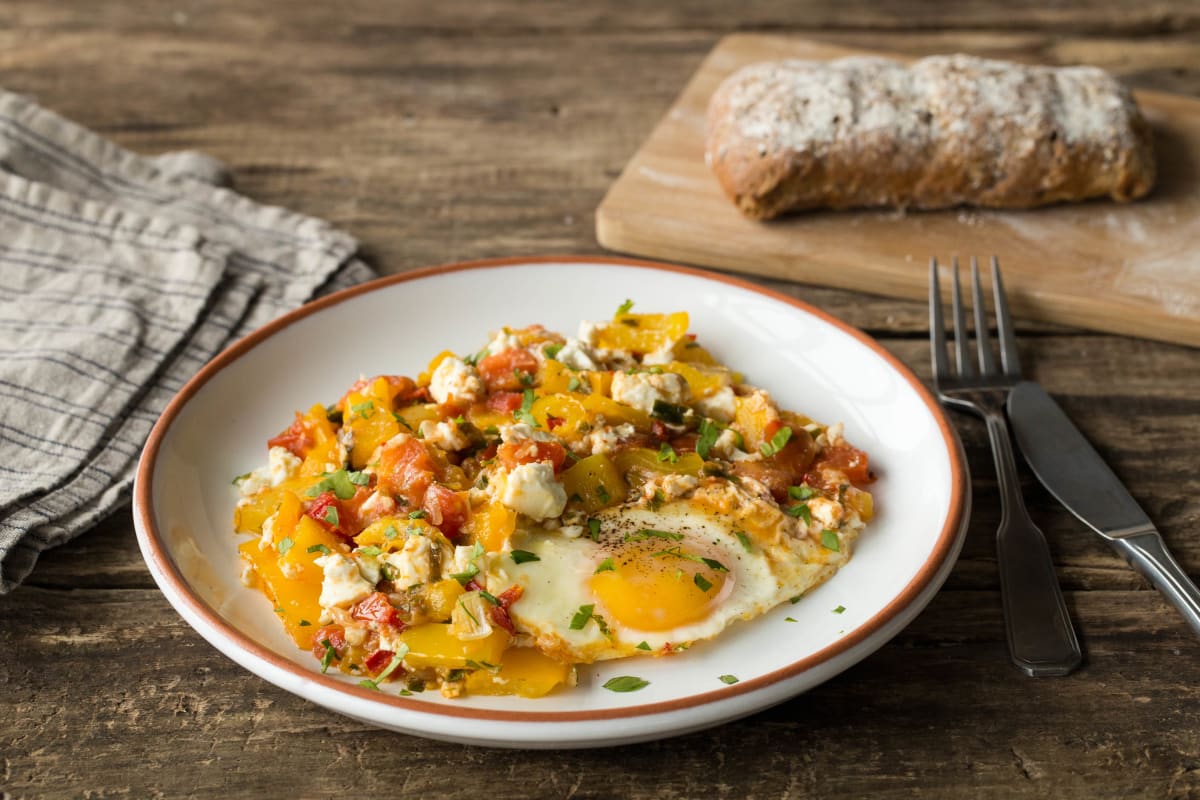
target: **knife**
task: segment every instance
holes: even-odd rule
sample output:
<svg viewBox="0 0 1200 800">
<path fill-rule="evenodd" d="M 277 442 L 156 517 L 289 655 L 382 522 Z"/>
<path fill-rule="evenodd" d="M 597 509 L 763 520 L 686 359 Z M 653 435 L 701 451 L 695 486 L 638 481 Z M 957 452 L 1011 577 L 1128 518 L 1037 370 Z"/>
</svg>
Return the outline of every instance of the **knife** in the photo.
<svg viewBox="0 0 1200 800">
<path fill-rule="evenodd" d="M 1022 380 L 1012 390 L 1006 403 L 1009 419 L 1020 449 L 1033 471 L 1054 497 L 1080 520 L 1099 534 L 1177 608 L 1193 631 L 1200 635 L 1200 591 L 1171 555 L 1151 520 L 1053 398 L 1037 383 Z"/>
</svg>

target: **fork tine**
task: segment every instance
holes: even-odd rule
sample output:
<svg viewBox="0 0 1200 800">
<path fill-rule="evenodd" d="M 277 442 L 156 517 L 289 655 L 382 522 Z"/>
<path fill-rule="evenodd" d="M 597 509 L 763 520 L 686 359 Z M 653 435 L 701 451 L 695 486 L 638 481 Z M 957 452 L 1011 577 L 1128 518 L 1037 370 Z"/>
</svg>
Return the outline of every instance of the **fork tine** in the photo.
<svg viewBox="0 0 1200 800">
<path fill-rule="evenodd" d="M 933 376 L 935 384 L 939 381 L 949 376 L 949 367 L 946 350 L 945 328 L 940 291 L 938 264 L 936 258 L 930 258 L 930 264 L 929 291 L 931 354 Z"/>
<path fill-rule="evenodd" d="M 1000 344 L 1000 352 L 1004 375 L 1014 378 L 1020 378 L 1021 370 L 1014 330 L 1003 286 L 997 257 L 993 255 L 991 259 L 992 280 L 995 312 L 997 320 L 997 333 Z"/>
<path fill-rule="evenodd" d="M 978 264 L 976 257 L 972 256 L 970 260 L 972 280 L 972 291 L 974 311 L 976 340 L 980 371 L 983 376 L 992 376 L 997 374 L 995 360 L 993 356 L 986 311 L 981 288 Z"/>
<path fill-rule="evenodd" d="M 956 255 L 952 260 L 953 272 L 953 301 L 952 308 L 955 336 L 955 351 L 959 377 L 975 377 L 975 368 L 969 353 L 969 333 L 966 326 L 965 315 L 962 303 L 959 276 L 958 260 Z"/>
</svg>

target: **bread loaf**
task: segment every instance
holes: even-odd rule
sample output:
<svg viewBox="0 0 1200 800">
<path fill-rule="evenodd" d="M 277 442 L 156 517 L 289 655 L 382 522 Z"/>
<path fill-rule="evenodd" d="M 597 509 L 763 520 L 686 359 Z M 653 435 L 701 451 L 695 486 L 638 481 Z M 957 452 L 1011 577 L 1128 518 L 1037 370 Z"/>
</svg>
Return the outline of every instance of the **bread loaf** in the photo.
<svg viewBox="0 0 1200 800">
<path fill-rule="evenodd" d="M 718 88 L 709 105 L 706 159 L 728 196 L 748 216 L 765 219 L 795 209 L 885 206 L 928 209 L 967 205 L 1001 208 L 1019 208 L 1103 196 L 1126 202 L 1147 194 L 1155 179 L 1151 130 L 1127 89 L 1100 68 L 1028 66 L 961 55 L 927 57 L 908 65 L 879 57 L 850 57 L 830 62 L 786 61 L 753 64 L 732 75 Z"/>
</svg>

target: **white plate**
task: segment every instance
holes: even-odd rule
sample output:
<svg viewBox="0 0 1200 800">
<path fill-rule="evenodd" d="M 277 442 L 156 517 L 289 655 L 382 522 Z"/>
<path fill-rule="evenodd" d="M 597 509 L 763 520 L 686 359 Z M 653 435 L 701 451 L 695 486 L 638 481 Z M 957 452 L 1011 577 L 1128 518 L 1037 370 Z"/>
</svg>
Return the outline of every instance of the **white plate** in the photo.
<svg viewBox="0 0 1200 800">
<path fill-rule="evenodd" d="M 813 687 L 864 658 L 900 631 L 927 604 L 947 576 L 962 542 L 969 496 L 961 447 L 936 402 L 909 371 L 870 338 L 814 308 L 742 281 L 687 269 L 622 259 L 551 257 L 474 262 L 387 278 L 311 303 L 243 339 L 206 366 L 169 405 L 149 438 L 138 472 L 133 511 L 142 552 L 158 585 L 178 612 L 216 648 L 265 680 L 330 709 L 391 730 L 451 741 L 511 747 L 554 748 L 621 744 L 686 733 L 747 715 Z M 844 570 L 796 604 L 785 604 L 756 620 L 736 624 L 716 639 L 674 657 L 633 659 L 580 667 L 580 686 L 535 700 L 512 697 L 471 697 L 450 701 L 431 691 L 411 698 L 359 688 L 353 679 L 319 672 L 319 663 L 288 640 L 266 599 L 239 583 L 240 566 L 231 521 L 237 494 L 229 480 L 265 460 L 265 439 L 287 425 L 294 410 L 334 400 L 361 374 L 417 374 L 440 349 L 473 352 L 500 326 L 541 323 L 553 330 L 573 331 L 581 319 L 606 319 L 627 296 L 642 310 L 687 310 L 700 341 L 787 407 L 827 423 L 844 421 L 848 440 L 868 452 L 879 480 L 872 488 L 878 511 Z M 622 695 L 601 688 L 607 678 L 627 673 L 644 677 L 650 686 Z M 728 686 L 718 678 L 731 673 L 741 680 Z"/>
</svg>

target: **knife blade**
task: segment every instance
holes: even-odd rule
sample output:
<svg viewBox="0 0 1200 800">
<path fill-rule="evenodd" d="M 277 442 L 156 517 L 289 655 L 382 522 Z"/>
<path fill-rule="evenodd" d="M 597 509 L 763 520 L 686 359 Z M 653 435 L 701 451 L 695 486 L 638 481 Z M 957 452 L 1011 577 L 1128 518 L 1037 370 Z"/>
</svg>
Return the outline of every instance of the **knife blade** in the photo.
<svg viewBox="0 0 1200 800">
<path fill-rule="evenodd" d="M 1009 420 L 1020 450 L 1037 477 L 1056 499 L 1081 521 L 1100 535 L 1174 605 L 1195 632 L 1200 636 L 1200 591 L 1171 555 L 1153 522 L 1054 399 L 1037 383 L 1023 380 L 1012 389 L 1007 402 Z"/>
</svg>

